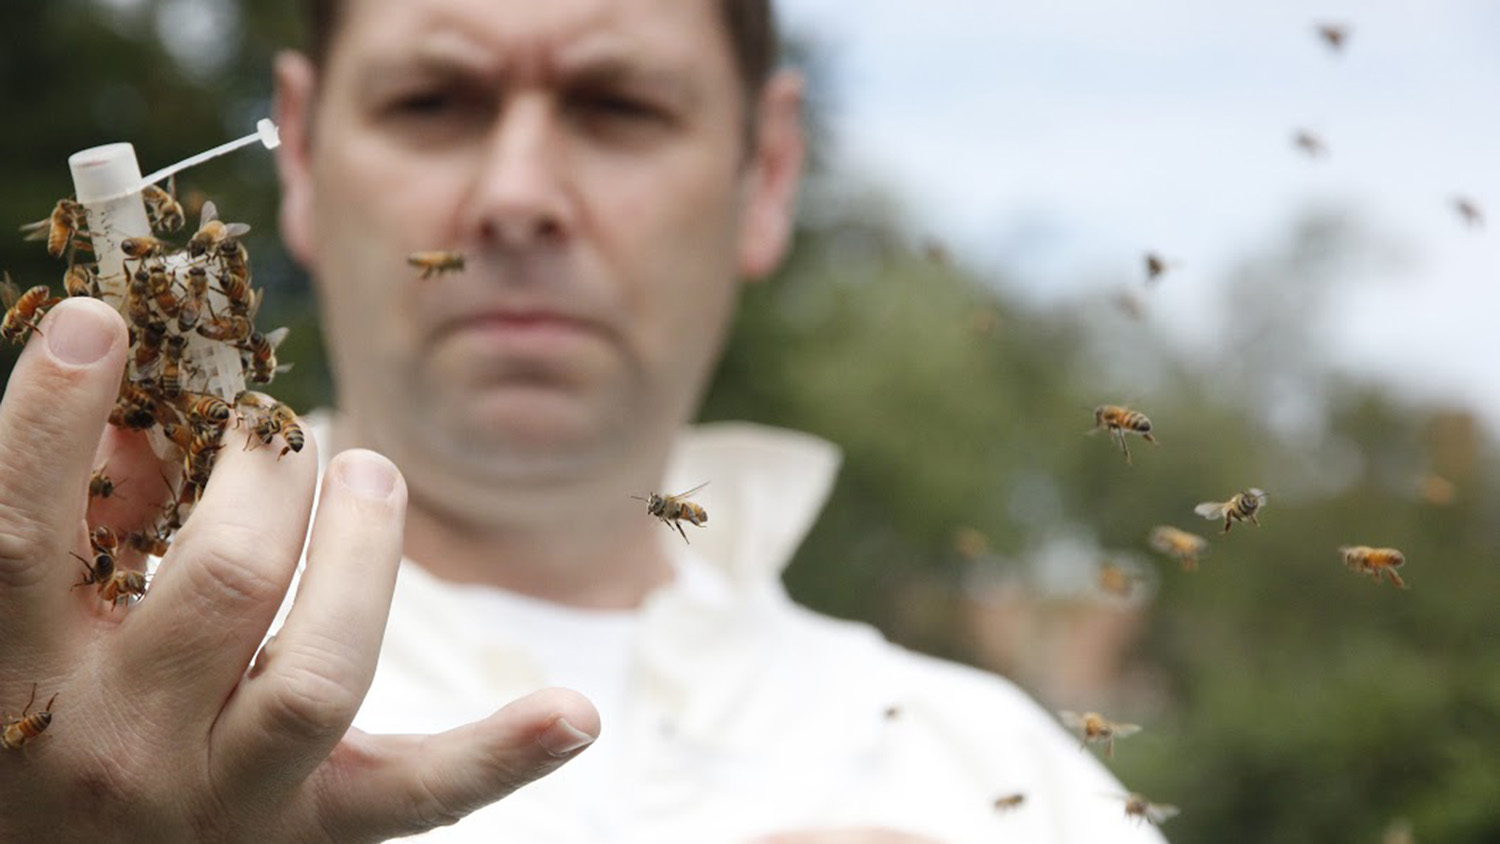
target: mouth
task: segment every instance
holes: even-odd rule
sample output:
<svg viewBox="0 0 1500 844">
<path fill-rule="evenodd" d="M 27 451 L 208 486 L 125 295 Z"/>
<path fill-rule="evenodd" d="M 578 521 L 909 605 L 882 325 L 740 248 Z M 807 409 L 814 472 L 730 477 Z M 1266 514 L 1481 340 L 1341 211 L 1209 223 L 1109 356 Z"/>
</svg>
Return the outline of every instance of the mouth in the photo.
<svg viewBox="0 0 1500 844">
<path fill-rule="evenodd" d="M 606 327 L 597 321 L 554 310 L 533 308 L 500 308 L 471 313 L 450 321 L 440 333 L 444 341 L 455 344 L 466 353 L 510 358 L 555 359 L 578 355 L 588 346 L 609 339 Z"/>
</svg>

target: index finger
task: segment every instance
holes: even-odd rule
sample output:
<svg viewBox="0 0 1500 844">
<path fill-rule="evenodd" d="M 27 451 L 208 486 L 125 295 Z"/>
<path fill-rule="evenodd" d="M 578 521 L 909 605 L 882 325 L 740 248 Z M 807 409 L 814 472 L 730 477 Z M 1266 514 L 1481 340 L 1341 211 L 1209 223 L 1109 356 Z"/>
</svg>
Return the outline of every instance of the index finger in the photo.
<svg viewBox="0 0 1500 844">
<path fill-rule="evenodd" d="M 78 536 L 86 486 L 96 447 L 118 393 L 128 343 L 122 317 L 105 302 L 82 297 L 61 302 L 46 315 L 12 371 L 0 409 L 0 639 L 11 649 L 39 638 L 35 631 L 39 624 L 51 624 L 66 611 L 70 582 L 77 579 L 79 567 L 67 556 Z"/>
</svg>

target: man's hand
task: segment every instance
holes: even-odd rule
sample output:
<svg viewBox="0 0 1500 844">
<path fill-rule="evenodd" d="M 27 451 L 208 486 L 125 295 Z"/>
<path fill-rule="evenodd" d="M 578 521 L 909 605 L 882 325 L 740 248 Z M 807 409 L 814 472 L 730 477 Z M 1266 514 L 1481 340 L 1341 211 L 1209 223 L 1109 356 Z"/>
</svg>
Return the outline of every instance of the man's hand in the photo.
<svg viewBox="0 0 1500 844">
<path fill-rule="evenodd" d="M 316 444 L 278 460 L 278 449 L 224 446 L 208 486 L 139 605 L 112 607 L 92 587 L 76 588 L 86 569 L 72 554 L 90 557 L 85 516 L 122 532 L 151 524 L 167 491 L 144 437 L 106 429 L 128 350 L 123 320 L 103 302 L 82 297 L 57 304 L 19 359 L 0 408 L 0 714 L 14 722 L 35 685 L 34 713 L 53 696 L 51 724 L 17 749 L 0 749 L 0 841 L 306 842 L 379 840 L 450 822 L 555 769 L 583 749 L 600 730 L 596 710 L 577 693 L 549 689 L 516 702 L 479 722 L 435 736 L 379 737 L 348 730 L 373 675 L 400 558 L 406 489 L 393 464 L 373 452 L 353 451 L 335 456 L 326 472 L 296 603 L 276 639 L 255 655 L 293 577 L 311 514 L 317 470 Z M 115 497 L 88 503 L 89 473 L 105 463 L 121 486 Z"/>
</svg>

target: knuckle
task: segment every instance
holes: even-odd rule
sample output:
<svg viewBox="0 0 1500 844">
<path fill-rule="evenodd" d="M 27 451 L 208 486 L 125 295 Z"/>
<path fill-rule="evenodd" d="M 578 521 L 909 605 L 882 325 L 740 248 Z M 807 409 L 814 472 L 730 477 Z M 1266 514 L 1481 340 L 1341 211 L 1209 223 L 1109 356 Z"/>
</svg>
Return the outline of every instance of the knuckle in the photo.
<svg viewBox="0 0 1500 844">
<path fill-rule="evenodd" d="M 195 593 L 206 596 L 210 602 L 236 611 L 241 608 L 279 601 L 286 587 L 264 570 L 264 566 L 254 561 L 255 554 L 263 552 L 267 544 L 257 531 L 225 527 L 217 533 L 212 541 L 189 555 L 193 572 Z"/>
<path fill-rule="evenodd" d="M 414 828 L 424 830 L 453 825 L 470 813 L 474 807 L 465 805 L 448 796 L 452 789 L 452 782 L 435 782 L 435 777 L 441 776 L 445 781 L 452 775 L 439 775 L 430 771 L 417 778 L 411 790 L 407 795 L 408 817 L 412 820 Z"/>
<path fill-rule="evenodd" d="M 351 723 L 363 696 L 326 672 L 288 654 L 277 675 L 277 686 L 267 702 L 266 716 L 275 733 L 309 740 L 322 739 L 343 733 Z"/>
<path fill-rule="evenodd" d="M 0 506 L 0 587 L 23 587 L 42 579 L 48 567 L 37 565 L 37 561 L 46 555 L 50 542 L 45 528 L 17 513 L 12 508 Z"/>
</svg>

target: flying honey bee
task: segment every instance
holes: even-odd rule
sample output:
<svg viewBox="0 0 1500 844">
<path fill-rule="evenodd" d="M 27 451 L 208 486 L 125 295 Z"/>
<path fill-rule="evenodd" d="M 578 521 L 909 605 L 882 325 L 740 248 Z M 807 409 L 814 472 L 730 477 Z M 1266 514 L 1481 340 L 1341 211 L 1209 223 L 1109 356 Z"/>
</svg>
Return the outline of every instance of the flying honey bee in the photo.
<svg viewBox="0 0 1500 844">
<path fill-rule="evenodd" d="M 1396 570 L 1406 562 L 1403 552 L 1393 548 L 1376 548 L 1368 546 L 1345 546 L 1338 549 L 1347 568 L 1369 575 L 1376 583 L 1380 583 L 1383 575 L 1393 585 L 1401 589 L 1409 588 Z"/>
<path fill-rule="evenodd" d="M 1111 562 L 1106 562 L 1099 568 L 1096 580 L 1097 586 L 1102 592 L 1116 597 L 1127 598 L 1133 593 L 1136 587 L 1141 581 L 1141 577 L 1137 574 L 1122 566 Z"/>
<path fill-rule="evenodd" d="M 970 561 L 977 560 L 990 552 L 990 542 L 988 537 L 981 531 L 970 526 L 962 526 L 955 531 L 952 540 L 954 550 L 965 559 Z"/>
<path fill-rule="evenodd" d="M 1314 159 L 1323 157 L 1328 154 L 1328 149 L 1324 141 L 1318 136 L 1306 129 L 1296 131 L 1293 137 L 1293 143 L 1298 149 L 1309 157 Z"/>
<path fill-rule="evenodd" d="M 1399 818 L 1390 822 L 1382 833 L 1381 844 L 1416 844 L 1416 840 L 1413 834 L 1411 823 L 1405 819 Z"/>
<path fill-rule="evenodd" d="M 688 540 L 680 522 L 686 521 L 700 527 L 707 522 L 708 516 L 703 507 L 686 499 L 708 484 L 705 482 L 683 493 L 664 496 L 654 492 L 650 493 L 649 498 L 634 496 L 630 497 L 648 502 L 648 514 L 657 518 L 670 527 L 675 528 L 687 543 Z"/>
<path fill-rule="evenodd" d="M 1094 431 L 1107 430 L 1117 441 L 1129 464 L 1133 462 L 1126 441 L 1126 431 L 1141 435 L 1143 439 L 1154 444 L 1158 444 L 1152 432 L 1152 422 L 1143 414 L 1123 406 L 1109 405 L 1101 405 L 1094 409 L 1095 424 Z"/>
<path fill-rule="evenodd" d="M 1174 805 L 1152 803 L 1145 797 L 1137 793 L 1131 793 L 1123 797 L 1125 805 L 1124 810 L 1126 816 L 1153 824 L 1158 825 L 1179 814 L 1180 810 Z"/>
<path fill-rule="evenodd" d="M 36 738 L 50 726 L 53 718 L 52 706 L 57 695 L 55 693 L 42 710 L 34 714 L 28 714 L 31 706 L 35 701 L 37 687 L 34 683 L 31 697 L 19 718 L 12 720 L 7 717 L 0 726 L 0 749 L 9 750 L 19 750 L 29 741 Z"/>
<path fill-rule="evenodd" d="M 250 227 L 243 223 L 225 223 L 219 220 L 215 204 L 211 201 L 206 201 L 201 209 L 199 229 L 190 240 L 187 247 L 190 257 L 218 254 L 221 246 L 228 241 L 235 240 L 249 233 Z"/>
<path fill-rule="evenodd" d="M 1157 282 L 1172 266 L 1163 256 L 1155 252 L 1149 252 L 1144 255 L 1144 264 L 1146 272 L 1146 281 L 1150 283 Z"/>
<path fill-rule="evenodd" d="M 129 258 L 142 259 L 157 257 L 167 251 L 168 245 L 164 242 L 152 236 L 128 237 L 121 241 L 120 248 Z"/>
<path fill-rule="evenodd" d="M 1317 34 L 1328 46 L 1335 53 L 1342 52 L 1349 35 L 1349 30 L 1347 26 L 1339 24 L 1326 23 L 1316 26 Z"/>
<path fill-rule="evenodd" d="M 61 300 L 50 295 L 50 289 L 45 285 L 35 286 L 22 293 L 6 271 L 0 281 L 0 298 L 6 309 L 3 320 L 0 324 L 0 338 L 18 344 L 24 344 L 32 331 L 37 331 L 37 327 L 45 311 Z"/>
<path fill-rule="evenodd" d="M 86 210 L 84 206 L 70 199 L 60 199 L 48 218 L 22 226 L 21 230 L 28 233 L 25 240 L 35 240 L 46 239 L 48 254 L 55 258 L 62 257 L 65 251 L 72 245 L 77 245 L 76 237 L 86 224 Z"/>
<path fill-rule="evenodd" d="M 423 270 L 419 277 L 425 280 L 435 274 L 440 275 L 447 272 L 465 270 L 465 257 L 463 253 L 448 251 L 420 251 L 411 253 L 406 260 L 412 266 Z"/>
<path fill-rule="evenodd" d="M 1209 520 L 1225 519 L 1223 533 L 1228 533 L 1235 521 L 1249 521 L 1258 527 L 1260 526 L 1255 513 L 1265 504 L 1268 496 L 1265 492 L 1257 488 L 1250 488 L 1237 493 L 1226 502 L 1202 502 L 1193 509 L 1195 513 Z"/>
<path fill-rule="evenodd" d="M 1138 725 L 1113 722 L 1097 712 L 1086 712 L 1081 715 L 1067 710 L 1059 712 L 1059 716 L 1065 725 L 1079 732 L 1082 739 L 1081 749 L 1092 743 L 1104 743 L 1106 757 L 1112 757 L 1114 740 L 1118 738 L 1125 738 L 1135 734 L 1141 729 Z"/>
<path fill-rule="evenodd" d="M 1184 572 L 1198 569 L 1199 557 L 1207 548 L 1207 541 L 1202 537 L 1171 526 L 1160 525 L 1153 528 L 1148 538 L 1149 545 L 1158 552 L 1178 560 Z"/>
<path fill-rule="evenodd" d="M 1468 197 L 1458 196 L 1452 199 L 1453 208 L 1470 228 L 1482 228 L 1485 222 L 1483 212 L 1476 201 Z"/>
<path fill-rule="evenodd" d="M 1026 797 L 1024 793 L 1017 792 L 996 797 L 993 804 L 995 809 L 1001 813 L 1012 811 L 1020 807 L 1024 804 Z"/>
<path fill-rule="evenodd" d="M 155 185 L 148 185 L 142 189 L 142 198 L 145 204 L 151 226 L 154 230 L 173 232 L 180 230 L 185 222 L 185 214 L 182 206 L 175 197 L 175 184 L 172 184 L 167 190 Z"/>
</svg>

